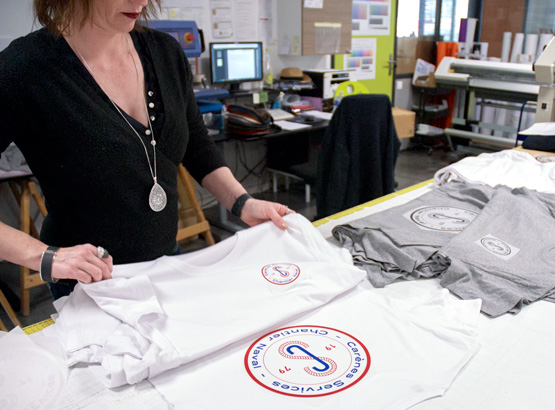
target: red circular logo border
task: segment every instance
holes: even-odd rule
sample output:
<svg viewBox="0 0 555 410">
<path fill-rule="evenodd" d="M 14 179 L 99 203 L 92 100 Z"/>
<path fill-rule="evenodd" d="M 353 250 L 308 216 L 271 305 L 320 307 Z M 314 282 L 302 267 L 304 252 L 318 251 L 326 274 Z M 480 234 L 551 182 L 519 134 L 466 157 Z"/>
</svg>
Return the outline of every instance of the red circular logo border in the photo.
<svg viewBox="0 0 555 410">
<path fill-rule="evenodd" d="M 288 285 L 294 282 L 299 278 L 301 271 L 301 269 L 296 264 L 285 262 L 281 263 L 272 263 L 264 265 L 261 270 L 261 273 L 264 279 L 273 285 L 282 286 Z M 264 268 L 271 265 L 279 265 L 281 264 L 286 264 L 295 266 L 298 270 L 298 274 L 297 275 L 294 279 L 289 282 L 285 283 L 277 283 L 273 282 L 267 278 L 264 274 Z"/>
<path fill-rule="evenodd" d="M 247 372 L 253 381 L 254 381 L 262 387 L 272 392 L 283 395 L 293 397 L 309 398 L 326 396 L 336 394 L 349 388 L 355 385 L 365 377 L 371 366 L 371 357 L 369 352 L 365 345 L 356 338 L 347 333 L 334 328 L 314 325 L 299 325 L 297 326 L 291 326 L 273 330 L 258 338 L 250 345 L 245 354 L 244 361 L 244 365 Z M 249 353 L 251 350 L 258 342 L 271 334 L 285 330 L 296 328 L 305 328 L 307 327 L 331 330 L 345 335 L 351 338 L 359 344 L 367 355 L 368 365 L 360 377 L 355 381 L 353 383 L 333 392 L 307 396 L 308 395 L 300 395 L 288 393 L 272 389 L 260 382 L 249 369 L 248 363 Z"/>
</svg>

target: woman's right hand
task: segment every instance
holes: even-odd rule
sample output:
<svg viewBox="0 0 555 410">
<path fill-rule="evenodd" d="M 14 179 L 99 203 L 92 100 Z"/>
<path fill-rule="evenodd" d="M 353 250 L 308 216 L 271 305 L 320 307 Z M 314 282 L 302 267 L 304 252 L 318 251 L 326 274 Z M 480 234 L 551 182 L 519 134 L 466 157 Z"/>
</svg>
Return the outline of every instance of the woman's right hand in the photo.
<svg viewBox="0 0 555 410">
<path fill-rule="evenodd" d="M 65 248 L 59 248 L 56 253 L 52 266 L 52 277 L 55 279 L 74 279 L 82 283 L 90 283 L 112 278 L 113 263 L 112 256 L 108 255 L 107 257 L 100 258 L 98 254 L 98 248 L 90 244 L 86 244 Z"/>
</svg>

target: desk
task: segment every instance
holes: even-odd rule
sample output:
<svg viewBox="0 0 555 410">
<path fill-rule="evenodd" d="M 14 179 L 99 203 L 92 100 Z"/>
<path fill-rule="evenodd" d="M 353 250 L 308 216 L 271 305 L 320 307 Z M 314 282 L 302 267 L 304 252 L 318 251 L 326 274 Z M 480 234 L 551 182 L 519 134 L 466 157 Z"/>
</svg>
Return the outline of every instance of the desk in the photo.
<svg viewBox="0 0 555 410">
<path fill-rule="evenodd" d="M 317 145 L 321 141 L 327 127 L 328 121 L 324 121 L 313 126 L 291 131 L 282 130 L 276 127 L 272 127 L 269 134 L 246 138 L 240 137 L 224 131 L 212 136 L 214 142 L 219 143 L 230 141 L 258 142 L 263 141 L 266 147 L 266 167 L 278 170 L 287 170 L 290 166 L 308 162 L 310 155 L 311 147 Z M 210 220 L 211 224 L 218 227 L 233 232 L 244 228 L 239 225 L 230 221 L 228 212 L 223 205 L 219 204 L 218 220 Z M 236 175 L 239 180 L 242 176 Z"/>
</svg>

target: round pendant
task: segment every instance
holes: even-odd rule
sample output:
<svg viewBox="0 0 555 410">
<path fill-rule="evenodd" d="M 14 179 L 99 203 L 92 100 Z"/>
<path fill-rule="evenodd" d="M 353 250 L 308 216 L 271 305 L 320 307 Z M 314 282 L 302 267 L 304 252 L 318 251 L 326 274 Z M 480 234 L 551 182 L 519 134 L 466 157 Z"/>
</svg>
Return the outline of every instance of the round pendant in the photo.
<svg viewBox="0 0 555 410">
<path fill-rule="evenodd" d="M 157 183 L 154 183 L 149 196 L 149 204 L 152 210 L 156 212 L 162 211 L 165 207 L 167 202 L 167 197 L 165 192 L 161 186 Z"/>
</svg>

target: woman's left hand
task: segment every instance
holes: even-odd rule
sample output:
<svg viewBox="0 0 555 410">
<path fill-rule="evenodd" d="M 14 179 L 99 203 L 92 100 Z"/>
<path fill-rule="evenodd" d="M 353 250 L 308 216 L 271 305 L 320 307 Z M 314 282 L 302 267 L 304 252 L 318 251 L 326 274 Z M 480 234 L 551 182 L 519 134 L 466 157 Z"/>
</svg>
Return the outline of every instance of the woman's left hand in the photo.
<svg viewBox="0 0 555 410">
<path fill-rule="evenodd" d="M 271 220 L 279 229 L 287 229 L 288 226 L 282 217 L 290 213 L 294 212 L 284 205 L 278 203 L 250 198 L 245 203 L 241 213 L 241 219 L 250 226 L 253 226 Z"/>
</svg>

